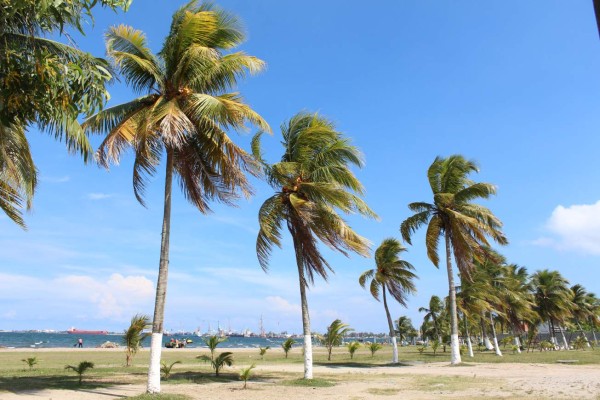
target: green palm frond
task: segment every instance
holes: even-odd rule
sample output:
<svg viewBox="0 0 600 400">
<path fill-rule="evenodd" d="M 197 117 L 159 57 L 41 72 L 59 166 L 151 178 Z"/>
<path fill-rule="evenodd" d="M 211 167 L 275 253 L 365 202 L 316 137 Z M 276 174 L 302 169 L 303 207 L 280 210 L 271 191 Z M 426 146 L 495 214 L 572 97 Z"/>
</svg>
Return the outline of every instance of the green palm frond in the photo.
<svg viewBox="0 0 600 400">
<path fill-rule="evenodd" d="M 115 27 L 111 27 L 105 35 L 107 52 L 123 75 L 127 83 L 137 92 L 149 91 L 164 86 L 163 76 L 159 62 L 147 46 L 145 34 L 141 31 L 137 30 L 125 25 L 120 25 Z"/>
<path fill-rule="evenodd" d="M 24 129 L 19 125 L 15 124 L 5 125 L 0 123 L 0 207 L 11 220 L 21 227 L 26 229 L 21 210 L 23 207 L 28 210 L 31 208 L 33 196 L 37 185 L 37 171 L 32 158 L 29 146 Z"/>
</svg>

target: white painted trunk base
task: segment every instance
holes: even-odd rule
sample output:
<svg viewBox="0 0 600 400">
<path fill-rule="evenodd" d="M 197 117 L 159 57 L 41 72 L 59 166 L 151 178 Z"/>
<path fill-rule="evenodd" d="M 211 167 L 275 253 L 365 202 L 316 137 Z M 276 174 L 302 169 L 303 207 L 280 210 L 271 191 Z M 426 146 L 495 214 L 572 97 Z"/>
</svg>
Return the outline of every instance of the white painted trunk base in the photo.
<svg viewBox="0 0 600 400">
<path fill-rule="evenodd" d="M 313 367 L 312 346 L 312 340 L 311 335 L 304 335 L 304 379 L 313 379 Z"/>
<path fill-rule="evenodd" d="M 150 361 L 148 373 L 147 393 L 160 393 L 161 389 L 161 384 L 160 380 L 161 376 L 160 366 L 162 346 L 163 333 L 152 333 L 151 338 L 150 357 Z"/>
<path fill-rule="evenodd" d="M 454 365 L 459 364 L 461 363 L 460 348 L 458 334 L 455 334 L 451 335 L 451 364 Z"/>
<path fill-rule="evenodd" d="M 393 351 L 393 356 L 392 363 L 396 364 L 399 360 L 398 359 L 398 351 L 397 340 L 395 336 L 390 339 L 392 339 Z"/>
<path fill-rule="evenodd" d="M 472 344 L 470 336 L 467 336 L 467 344 L 469 356 L 471 358 L 475 357 L 474 356 Z"/>
<path fill-rule="evenodd" d="M 493 350 L 494 348 L 494 347 L 489 339 L 489 337 L 485 336 L 483 341 L 484 343 L 485 348 L 488 350 Z"/>
<path fill-rule="evenodd" d="M 514 344 L 517 348 L 517 353 L 521 354 L 521 348 L 520 350 L 521 345 L 520 340 L 518 336 L 514 336 Z"/>
<path fill-rule="evenodd" d="M 494 341 L 494 345 L 495 353 L 497 356 L 503 356 L 498 344 L 498 341 L 496 336 L 494 336 L 493 341 Z"/>
<path fill-rule="evenodd" d="M 562 337 L 565 350 L 570 350 L 569 345 L 564 332 L 564 330 L 561 325 L 560 328 L 560 330 Z"/>
</svg>

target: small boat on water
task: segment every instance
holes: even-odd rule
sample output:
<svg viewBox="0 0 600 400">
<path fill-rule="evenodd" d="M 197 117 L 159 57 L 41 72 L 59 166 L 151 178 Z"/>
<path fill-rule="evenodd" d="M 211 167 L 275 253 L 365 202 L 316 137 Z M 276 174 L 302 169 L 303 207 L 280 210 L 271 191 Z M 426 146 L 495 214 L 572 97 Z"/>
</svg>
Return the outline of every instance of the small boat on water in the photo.
<svg viewBox="0 0 600 400">
<path fill-rule="evenodd" d="M 109 331 L 99 330 L 84 330 L 76 329 L 72 327 L 68 330 L 67 331 L 68 334 L 75 334 L 79 335 L 86 334 L 105 335 L 107 335 Z"/>
</svg>

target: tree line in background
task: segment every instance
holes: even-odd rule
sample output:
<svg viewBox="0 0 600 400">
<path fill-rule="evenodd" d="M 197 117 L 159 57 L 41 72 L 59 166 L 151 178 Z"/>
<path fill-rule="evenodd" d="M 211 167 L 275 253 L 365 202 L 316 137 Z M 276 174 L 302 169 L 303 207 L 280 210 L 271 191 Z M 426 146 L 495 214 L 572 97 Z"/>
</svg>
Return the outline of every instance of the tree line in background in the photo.
<svg viewBox="0 0 600 400">
<path fill-rule="evenodd" d="M 164 207 L 159 264 L 147 390 L 150 394 L 160 392 L 162 334 L 168 278 L 172 181 L 176 177 L 185 198 L 202 213 L 209 213 L 211 201 L 230 204 L 253 193 L 246 174 L 262 177 L 271 185 L 275 193 L 261 205 L 256 249 L 259 263 L 266 272 L 273 246 L 281 247 L 285 227 L 292 239 L 299 282 L 304 339 L 304 378 L 312 379 L 312 337 L 306 288 L 319 276 L 326 280 L 332 268 L 319 250 L 319 242 L 343 254 L 369 256 L 369 242 L 350 227 L 339 214 L 356 213 L 369 218 L 378 218 L 361 197 L 365 190 L 350 168 L 363 166 L 362 154 L 322 115 L 300 112 L 282 124 L 283 152 L 279 162 L 267 163 L 261 151 L 261 136 L 271 131 L 267 122 L 234 91 L 239 78 L 262 71 L 265 62 L 236 49 L 246 38 L 237 17 L 214 6 L 193 0 L 176 11 L 161 50 L 155 54 L 148 48 L 144 33 L 125 25 L 110 28 L 105 38 L 109 62 L 47 37 L 54 35 L 64 38 L 65 27 L 83 33 L 82 22 L 98 2 L 94 0 L 58 0 L 51 2 L 1 0 L 0 58 L 0 207 L 17 225 L 25 226 L 20 209 L 29 207 L 35 190 L 37 173 L 24 132 L 33 124 L 66 142 L 68 150 L 81 153 L 86 162 L 92 153 L 86 134 L 106 135 L 94 157 L 106 169 L 129 149 L 134 152 L 133 185 L 135 197 L 144 206 L 144 189 L 162 161 L 165 169 Z M 449 335 L 452 364 L 460 363 L 460 328 L 467 342 L 479 325 L 484 339 L 489 328 L 495 338 L 497 320 L 519 337 L 527 326 L 531 331 L 546 321 L 556 333 L 573 323 L 598 325 L 598 301 L 581 287 L 567 288 L 567 283 L 557 272 L 541 271 L 529 278 L 523 268 L 507 265 L 500 255 L 490 249 L 489 239 L 503 246 L 508 241 L 501 231 L 502 223 L 490 210 L 474 202 L 496 194 L 494 185 L 471 181 L 470 174 L 478 171 L 477 164 L 457 154 L 445 158 L 437 157 L 427 172 L 433 200 L 408 204 L 414 214 L 400 224 L 401 236 L 409 245 L 415 231 L 425 226 L 427 255 L 437 268 L 440 260 L 438 245 L 443 239 L 449 291 L 447 302 L 433 299 L 426 310 L 425 333 L 441 342 Z M 388 295 L 405 306 L 407 296 L 415 291 L 413 266 L 399 257 L 406 250 L 398 240 L 390 237 L 375 252 L 375 267 L 361 275 L 358 282 L 378 300 L 382 297 L 394 349 L 393 362 L 398 362 L 396 336 L 406 337 L 411 329 L 406 319 L 393 324 L 388 305 Z M 115 69 L 138 96 L 127 103 L 102 109 L 109 95 L 105 87 Z M 253 139 L 251 154 L 238 147 L 227 133 L 242 128 L 247 122 L 261 130 Z M 139 336 L 148 319 L 138 315 L 128 346 L 128 363 L 139 347 Z M 324 336 L 329 349 L 339 344 L 347 325 L 337 320 Z M 100 0 L 101 6 L 126 10 L 131 1 Z M 453 260 L 460 275 L 460 285 L 455 285 Z M 223 353 L 220 365 L 228 363 L 227 354 Z"/>
</svg>

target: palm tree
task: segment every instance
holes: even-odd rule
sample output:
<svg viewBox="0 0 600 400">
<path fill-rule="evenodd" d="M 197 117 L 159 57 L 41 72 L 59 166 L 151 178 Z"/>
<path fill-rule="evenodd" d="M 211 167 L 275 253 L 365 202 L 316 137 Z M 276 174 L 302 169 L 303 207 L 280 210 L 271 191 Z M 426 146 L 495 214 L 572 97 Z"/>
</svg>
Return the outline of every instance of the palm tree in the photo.
<svg viewBox="0 0 600 400">
<path fill-rule="evenodd" d="M 281 247 L 282 227 L 284 223 L 291 235 L 295 252 L 299 281 L 304 339 L 304 379 L 312 379 L 312 344 L 306 288 L 313 283 L 315 273 L 326 280 L 328 270 L 333 270 L 319 250 L 317 240 L 321 241 L 329 247 L 346 255 L 351 251 L 367 257 L 369 250 L 368 241 L 354 232 L 339 215 L 338 210 L 347 213 L 356 212 L 371 217 L 377 217 L 358 195 L 363 193 L 363 186 L 350 170 L 349 165 L 362 166 L 361 153 L 336 131 L 332 123 L 319 115 L 300 112 L 282 126 L 284 153 L 279 163 L 267 164 L 262 158 L 260 148 L 260 133 L 253 138 L 253 154 L 260 160 L 269 183 L 277 192 L 262 204 L 259 213 L 260 228 L 256 245 L 259 262 L 264 271 L 268 270 L 270 254 L 274 245 Z"/>
<path fill-rule="evenodd" d="M 392 363 L 398 363 L 398 350 L 393 322 L 388 307 L 386 295 L 386 289 L 395 300 L 399 302 L 402 306 L 407 307 L 406 301 L 407 295 L 416 292 L 416 287 L 412 281 L 418 277 L 413 273 L 414 267 L 408 262 L 400 259 L 400 253 L 406 250 L 397 239 L 391 238 L 386 238 L 375 252 L 375 259 L 376 269 L 372 269 L 364 272 L 359 278 L 360 285 L 365 288 L 368 279 L 370 282 L 369 286 L 372 296 L 379 302 L 379 294 L 381 289 L 384 307 L 386 314 L 390 335 L 393 347 L 393 356 Z"/>
<path fill-rule="evenodd" d="M 382 346 L 380 343 L 375 342 L 368 344 L 368 347 L 371 353 L 372 357 L 374 357 L 374 354 L 379 350 L 383 347 Z"/>
<path fill-rule="evenodd" d="M 22 228 L 26 227 L 20 209 L 30 209 L 37 181 L 37 173 L 25 133 L 33 124 L 66 142 L 68 152 L 79 152 L 86 162 L 92 153 L 92 149 L 77 120 L 80 114 L 89 115 L 102 107 L 108 96 L 106 85 L 112 78 L 111 69 L 107 61 L 80 50 L 71 44 L 73 39 L 64 32 L 70 27 L 85 35 L 83 27 L 92 20 L 92 10 L 97 5 L 110 8 L 127 10 L 132 0 L 78 0 L 55 2 L 31 0 L 10 1 L 2 0 L 0 6 L 0 79 L 2 83 L 0 87 L 0 207 L 9 218 Z M 69 44 L 58 41 L 68 37 Z"/>
<path fill-rule="evenodd" d="M 37 183 L 37 171 L 30 153 L 29 145 L 24 130 L 16 124 L 4 124 L 0 123 L 0 207 L 10 219 L 22 228 L 27 229 L 22 216 L 21 210 L 24 205 L 27 210 L 31 209 L 33 197 Z"/>
<path fill-rule="evenodd" d="M 218 378 L 221 369 L 225 366 L 231 366 L 233 363 L 233 353 L 231 352 L 222 352 L 224 353 L 219 353 L 212 361 L 212 365 L 215 370 L 215 373 Z"/>
<path fill-rule="evenodd" d="M 357 341 L 354 341 L 347 344 L 347 348 L 350 354 L 352 360 L 355 353 L 361 345 L 361 343 Z"/>
<path fill-rule="evenodd" d="M 408 339 L 409 335 L 416 330 L 415 329 L 410 318 L 406 316 L 400 316 L 396 322 L 395 326 L 398 333 L 398 338 L 401 342 Z"/>
<path fill-rule="evenodd" d="M 469 318 L 483 315 L 491 308 L 488 300 L 493 290 L 489 281 L 485 279 L 484 274 L 474 271 L 471 277 L 471 280 L 461 279 L 460 289 L 457 293 L 457 307 L 462 313 L 464 326 L 465 336 L 470 357 L 474 357 L 469 326 Z M 482 335 L 485 335 L 485 330 L 482 328 Z M 486 326 L 482 324 L 483 328 Z"/>
<path fill-rule="evenodd" d="M 221 343 L 226 341 L 228 337 L 221 337 L 214 335 L 204 339 L 204 343 L 206 344 L 209 349 L 211 353 L 211 358 L 210 356 L 211 361 L 214 360 L 214 353 L 217 346 Z"/>
<path fill-rule="evenodd" d="M 94 363 L 92 362 L 86 361 L 82 361 L 76 366 L 70 365 L 66 365 L 65 368 L 67 370 L 71 370 L 78 374 L 78 383 L 81 387 L 82 382 L 82 378 L 85 372 L 89 369 L 95 368 L 94 367 Z"/>
<path fill-rule="evenodd" d="M 555 328 L 558 328 L 561 332 L 565 349 L 569 348 L 562 326 L 571 316 L 571 312 L 575 307 L 571 300 L 573 295 L 568 285 L 569 282 L 557 271 L 551 271 L 547 269 L 535 272 L 532 276 L 531 281 L 535 303 L 535 308 L 543 322 L 547 322 L 549 325 L 553 345 L 557 345 L 555 333 Z"/>
<path fill-rule="evenodd" d="M 529 276 L 525 267 L 520 267 L 514 264 L 510 264 L 505 267 L 505 284 L 506 290 L 502 297 L 502 304 L 503 312 L 508 323 L 511 328 L 514 338 L 514 344 L 517 348 L 517 352 L 521 353 L 521 337 L 525 332 L 525 326 L 532 326 L 539 317 L 534 309 L 535 304 L 529 281 Z"/>
<path fill-rule="evenodd" d="M 294 339 L 290 338 L 287 338 L 281 345 L 281 346 L 284 351 L 286 360 L 288 358 L 288 354 L 292 347 L 296 342 Z"/>
<path fill-rule="evenodd" d="M 437 296 L 433 295 L 430 299 L 428 307 L 430 308 L 421 307 L 417 310 L 420 312 L 426 312 L 424 319 L 424 324 L 431 320 L 433 323 L 433 327 L 438 341 L 442 342 L 441 332 L 440 327 L 440 317 L 444 310 L 444 306 L 442 300 Z"/>
<path fill-rule="evenodd" d="M 129 367 L 132 359 L 135 355 L 141 346 L 142 341 L 150 334 L 142 332 L 150 325 L 150 320 L 149 316 L 137 314 L 132 318 L 128 329 L 124 331 L 123 342 L 126 347 L 126 366 Z"/>
<path fill-rule="evenodd" d="M 174 361 L 173 363 L 169 364 L 165 362 L 161 362 L 161 372 L 164 379 L 167 380 L 170 378 L 172 368 L 177 364 L 181 364 L 181 361 Z"/>
<path fill-rule="evenodd" d="M 598 342 L 595 331 L 598 326 L 600 326 L 600 299 L 596 297 L 595 293 L 588 292 L 586 303 L 590 305 L 590 315 L 588 321 L 590 328 L 591 328 L 593 340 L 596 345 Z"/>
<path fill-rule="evenodd" d="M 244 381 L 244 384 L 243 389 L 246 389 L 247 387 L 247 382 L 251 375 L 252 371 L 256 366 L 257 365 L 253 364 L 246 368 L 244 368 L 242 369 L 239 374 L 240 379 Z"/>
<path fill-rule="evenodd" d="M 265 130 L 270 129 L 265 121 L 246 104 L 237 93 L 223 93 L 235 85 L 238 78 L 262 70 L 263 61 L 240 52 L 225 53 L 242 42 L 244 37 L 236 17 L 210 5 L 193 1 L 181 8 L 174 14 L 169 35 L 157 56 L 147 47 L 144 33 L 127 26 L 112 27 L 107 34 L 107 52 L 134 90 L 145 94 L 127 103 L 106 109 L 87 120 L 83 126 L 90 132 L 106 132 L 107 136 L 100 146 L 96 155 L 99 163 L 108 168 L 110 162 L 118 163 L 124 150 L 130 146 L 134 151 L 133 182 L 135 197 L 142 204 L 148 176 L 153 176 L 161 159 L 166 156 L 164 202 L 160 257 L 152 331 L 151 354 L 148 375 L 147 393 L 160 393 L 160 358 L 168 275 L 171 203 L 173 174 L 178 177 L 184 195 L 202 214 L 210 211 L 209 202 L 215 200 L 230 205 L 242 192 L 246 197 L 252 193 L 244 171 L 255 172 L 255 164 L 250 155 L 234 144 L 227 134 L 227 130 L 241 128 L 248 121 Z"/>
<path fill-rule="evenodd" d="M 36 357 L 29 357 L 25 359 L 20 360 L 27 364 L 30 370 L 32 370 L 35 365 L 38 364 L 38 361 Z"/>
<path fill-rule="evenodd" d="M 585 288 L 581 284 L 576 284 L 570 288 L 573 296 L 571 300 L 575 307 L 572 311 L 574 321 L 577 326 L 579 331 L 583 336 L 587 347 L 592 347 L 584 332 L 580 321 L 585 321 L 589 318 L 592 313 L 593 316 L 592 305 L 588 303 L 590 298 Z"/>
<path fill-rule="evenodd" d="M 440 237 L 444 236 L 449 292 L 451 347 L 451 364 L 461 363 L 458 335 L 458 321 L 456 301 L 456 291 L 452 261 L 452 253 L 460 274 L 469 280 L 473 268 L 472 259 L 481 259 L 483 255 L 483 246 L 489 247 L 487 236 L 500 244 L 507 244 L 507 240 L 500 230 L 502 223 L 488 208 L 471 202 L 479 198 L 487 199 L 496 192 L 496 187 L 488 183 L 475 183 L 469 179 L 469 173 L 478 172 L 477 164 L 459 155 L 453 155 L 445 159 L 437 157 L 428 169 L 428 180 L 433 193 L 433 203 L 419 202 L 409 204 L 409 208 L 416 213 L 401 223 L 401 232 L 404 240 L 410 244 L 412 234 L 423 225 L 427 225 L 426 244 L 428 257 L 437 268 L 439 264 L 438 247 Z"/>
<path fill-rule="evenodd" d="M 331 361 L 331 356 L 332 350 L 334 346 L 338 346 L 342 344 L 344 336 L 354 330 L 347 324 L 343 323 L 340 319 L 335 319 L 327 328 L 327 332 L 323 336 L 323 342 L 328 351 L 328 361 Z"/>
</svg>

